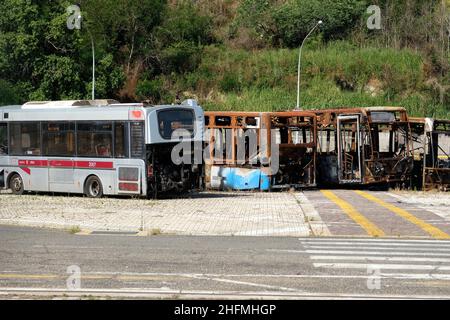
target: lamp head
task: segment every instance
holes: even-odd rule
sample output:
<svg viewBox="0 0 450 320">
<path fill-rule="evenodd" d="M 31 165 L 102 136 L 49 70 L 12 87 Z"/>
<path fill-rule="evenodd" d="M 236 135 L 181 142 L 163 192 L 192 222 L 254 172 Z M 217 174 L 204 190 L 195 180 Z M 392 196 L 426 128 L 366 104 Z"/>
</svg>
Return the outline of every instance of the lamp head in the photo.
<svg viewBox="0 0 450 320">
<path fill-rule="evenodd" d="M 323 23 L 322 19 L 321 21 L 320 19 L 318 22 L 318 25 L 322 25 Z"/>
</svg>

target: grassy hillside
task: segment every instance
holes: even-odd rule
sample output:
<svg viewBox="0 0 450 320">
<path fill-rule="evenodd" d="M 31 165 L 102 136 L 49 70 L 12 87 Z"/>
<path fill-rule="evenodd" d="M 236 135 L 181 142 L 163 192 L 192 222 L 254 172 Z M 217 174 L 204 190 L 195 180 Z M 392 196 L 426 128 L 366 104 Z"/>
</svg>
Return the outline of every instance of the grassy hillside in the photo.
<svg viewBox="0 0 450 320">
<path fill-rule="evenodd" d="M 304 109 L 349 106 L 395 105 L 406 107 L 413 116 L 425 116 L 449 117 L 449 111 L 440 104 L 427 70 L 428 66 L 421 55 L 408 49 L 401 50 L 370 48 L 359 48 L 341 41 L 325 45 L 317 43 L 305 48 L 302 59 L 301 104 Z M 182 98 L 191 97 L 198 99 L 207 110 L 234 110 L 263 111 L 292 109 L 296 103 L 298 49 L 268 49 L 256 50 L 232 49 L 221 46 L 210 46 L 205 49 L 201 63 L 195 71 L 182 75 L 163 76 L 159 80 L 161 90 L 166 92 L 166 99 L 171 100 L 177 91 Z"/>
</svg>

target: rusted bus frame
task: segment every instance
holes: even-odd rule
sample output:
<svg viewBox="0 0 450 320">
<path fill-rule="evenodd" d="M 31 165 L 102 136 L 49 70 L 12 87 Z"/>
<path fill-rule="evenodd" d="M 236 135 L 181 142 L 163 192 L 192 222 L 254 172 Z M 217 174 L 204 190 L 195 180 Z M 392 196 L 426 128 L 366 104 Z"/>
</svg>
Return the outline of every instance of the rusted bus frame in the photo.
<svg viewBox="0 0 450 320">
<path fill-rule="evenodd" d="M 293 111 L 289 112 L 272 112 L 266 113 L 268 116 L 273 117 L 291 118 L 300 117 L 309 118 L 312 122 L 312 124 L 300 125 L 299 127 L 303 126 L 308 127 L 312 129 L 311 134 L 312 132 L 312 142 L 308 143 L 295 144 L 293 143 L 283 144 L 287 147 L 311 148 L 315 148 L 317 144 L 317 120 L 315 114 L 310 112 L 302 111 Z M 272 124 L 269 128 L 273 128 Z"/>
<path fill-rule="evenodd" d="M 396 117 L 394 123 L 400 126 L 403 125 L 406 129 L 405 151 L 403 153 L 408 162 L 412 161 L 411 152 L 411 132 L 408 117 L 405 108 L 399 107 L 366 107 L 364 108 L 343 108 L 316 110 L 309 110 L 316 114 L 317 118 L 319 132 L 325 131 L 333 125 L 333 130 L 335 139 L 334 143 L 335 147 L 334 151 L 330 151 L 327 146 L 325 154 L 329 155 L 334 154 L 338 157 L 340 156 L 337 144 L 337 140 L 341 138 L 337 136 L 338 126 L 338 117 L 349 115 L 360 115 L 361 126 L 365 129 L 364 133 L 369 135 L 370 156 L 366 157 L 364 145 L 362 150 L 359 151 L 362 158 L 361 162 L 363 166 L 362 170 L 363 176 L 361 180 L 361 184 L 367 184 L 404 181 L 409 179 L 408 172 L 400 176 L 386 174 L 383 178 L 376 177 L 370 169 L 370 164 L 381 163 L 387 164 L 387 162 L 399 160 L 398 164 L 404 158 L 386 158 L 380 157 L 379 152 L 374 150 L 375 149 L 372 132 L 373 125 L 384 124 L 391 124 L 391 122 L 376 121 L 372 121 L 371 113 L 378 112 L 385 112 L 394 113 L 400 117 Z M 337 168 L 337 183 L 340 184 L 339 177 L 341 168 Z M 365 137 L 361 135 L 360 139 L 363 146 Z M 327 132 L 327 143 L 330 143 L 329 135 Z M 322 154 L 322 150 L 319 150 L 319 154 Z M 407 167 L 413 168 L 412 164 Z"/>
<path fill-rule="evenodd" d="M 233 130 L 232 139 L 232 159 L 226 159 L 223 161 L 214 157 L 215 139 L 215 132 L 210 137 L 209 141 L 210 147 L 209 151 L 210 161 L 210 165 L 224 165 L 230 167 L 247 167 L 260 168 L 264 169 L 261 163 L 254 165 L 244 165 L 237 164 L 236 153 L 236 130 L 243 129 L 247 127 L 237 124 L 237 118 L 242 117 L 244 123 L 248 117 L 255 117 L 260 119 L 259 128 L 249 128 L 257 130 L 257 144 L 260 148 L 260 129 L 266 129 L 266 133 L 267 145 L 264 151 L 266 153 L 258 155 L 260 158 L 265 157 L 271 160 L 272 142 L 273 144 L 271 130 L 274 129 L 272 122 L 273 117 L 287 118 L 302 117 L 311 123 L 307 126 L 312 136 L 311 142 L 305 143 L 296 144 L 292 143 L 282 143 L 279 145 L 280 149 L 289 148 L 303 148 L 311 150 L 312 163 L 310 163 L 312 172 L 312 179 L 311 186 L 315 186 L 316 180 L 317 133 L 317 121 L 314 113 L 303 111 L 277 112 L 237 112 L 231 111 L 217 112 L 211 111 L 205 113 L 206 122 L 205 127 L 210 130 L 221 129 L 229 129 Z M 217 125 L 216 120 L 217 117 L 231 117 L 230 125 Z"/>
<path fill-rule="evenodd" d="M 425 165 L 426 160 L 425 157 L 425 147 L 426 143 L 425 124 L 425 118 L 418 118 L 410 117 L 409 120 L 411 130 L 413 147 L 413 156 L 414 166 L 412 180 L 412 186 L 424 189 Z M 416 143 L 418 147 L 416 149 L 413 143 Z"/>
<path fill-rule="evenodd" d="M 247 129 L 255 129 L 257 132 L 257 145 L 261 144 L 260 143 L 260 136 L 259 131 L 261 128 L 263 119 L 262 118 L 262 113 L 256 112 L 231 112 L 227 111 L 223 112 L 205 112 L 205 119 L 208 119 L 205 122 L 205 127 L 211 131 L 214 130 L 214 134 L 210 134 L 209 139 L 209 160 L 211 164 L 230 165 L 236 165 L 237 161 L 236 148 L 235 148 L 237 140 L 236 137 L 236 129 L 246 129 L 246 127 L 237 123 L 238 118 L 242 116 L 244 123 L 247 118 L 259 118 L 259 128 L 254 128 L 253 126 Z M 217 129 L 232 129 L 232 158 L 228 160 L 226 156 L 222 159 L 215 158 L 215 154 L 216 138 L 215 134 Z M 220 125 L 220 126 L 216 124 L 216 117 L 230 117 L 230 125 Z"/>
<path fill-rule="evenodd" d="M 450 137 L 450 120 L 446 120 L 426 118 L 410 118 L 410 122 L 414 132 L 422 137 L 422 143 L 423 153 L 419 153 L 419 159 L 422 163 L 421 177 L 422 187 L 425 192 L 434 189 L 446 191 L 450 191 L 450 167 L 448 168 L 439 167 L 439 150 L 442 150 L 446 155 L 447 160 L 450 161 L 449 154 L 441 147 L 439 139 L 436 144 L 435 139 L 437 134 L 443 134 Z M 440 126 L 444 126 L 443 130 L 438 128 Z M 426 156 L 430 153 L 431 159 Z"/>
<path fill-rule="evenodd" d="M 382 182 L 410 182 L 413 165 L 412 143 L 412 139 L 410 124 L 406 109 L 399 107 L 371 107 L 362 109 L 366 111 L 368 117 L 368 121 L 369 127 L 372 131 L 372 126 L 376 123 L 372 120 L 371 113 L 374 112 L 383 112 L 383 111 L 400 113 L 401 119 L 396 119 L 395 124 L 398 126 L 402 125 L 406 126 L 406 137 L 405 145 L 406 149 L 404 152 L 405 157 L 402 159 L 400 159 L 400 153 L 396 160 L 396 158 L 376 158 L 373 149 L 374 147 L 373 142 L 371 143 L 372 147 L 372 157 L 368 162 L 386 162 L 391 160 L 396 161 L 398 158 L 399 162 L 393 167 L 395 168 L 400 161 L 405 160 L 409 162 L 409 171 L 405 172 L 406 176 L 400 176 L 396 175 L 384 177 Z M 392 149 L 391 142 L 392 144 L 392 139 L 390 136 L 389 141 L 389 149 Z M 376 122 L 377 125 L 384 122 Z M 364 181 L 367 183 L 373 182 L 371 181 Z M 390 134 L 394 133 L 391 130 Z"/>
<path fill-rule="evenodd" d="M 298 149 L 310 149 L 310 155 L 311 159 L 308 164 L 304 165 L 302 169 L 304 173 L 309 169 L 309 182 L 292 185 L 290 187 L 311 187 L 316 186 L 317 170 L 317 119 L 314 113 L 306 111 L 287 111 L 283 112 L 273 112 L 267 113 L 270 123 L 266 125 L 271 129 L 275 128 L 273 121 L 273 118 L 302 118 L 305 123 L 297 126 L 299 128 L 303 127 L 308 128 L 312 137 L 311 141 L 308 143 L 292 143 L 292 137 L 290 133 L 288 135 L 289 143 L 280 143 L 279 147 L 280 149 L 280 153 L 284 150 L 300 148 Z M 303 137 L 303 141 L 306 141 L 306 130 L 302 130 Z M 288 125 L 292 127 L 293 123 Z M 270 153 L 271 148 L 268 148 Z"/>
</svg>

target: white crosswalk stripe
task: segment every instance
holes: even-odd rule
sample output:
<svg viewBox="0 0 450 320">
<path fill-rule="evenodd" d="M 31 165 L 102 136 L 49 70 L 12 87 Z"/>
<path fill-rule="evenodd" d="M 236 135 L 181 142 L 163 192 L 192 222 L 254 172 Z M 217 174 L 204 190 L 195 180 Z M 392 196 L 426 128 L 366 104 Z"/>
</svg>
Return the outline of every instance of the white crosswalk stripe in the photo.
<svg viewBox="0 0 450 320">
<path fill-rule="evenodd" d="M 423 240 L 371 239 L 343 239 L 319 238 L 317 239 L 299 239 L 304 250 L 284 250 L 289 253 L 308 254 L 314 267 L 326 270 L 339 270 L 343 272 L 354 270 L 366 271 L 378 269 L 383 278 L 397 278 L 430 280 L 434 279 L 443 280 L 450 280 L 450 241 Z"/>
<path fill-rule="evenodd" d="M 424 258 L 410 257 L 396 257 L 362 256 L 328 256 L 309 256 L 313 260 L 345 260 L 368 261 L 399 262 L 445 262 L 450 263 L 450 258 L 432 258 L 428 257 Z"/>
<path fill-rule="evenodd" d="M 364 242 L 372 244 L 375 243 L 393 243 L 416 244 L 442 244 L 440 245 L 450 244 L 450 240 L 440 240 L 418 239 L 409 239 L 405 240 L 401 239 L 366 238 L 336 238 L 334 238 L 325 237 L 323 238 L 298 238 L 301 242 L 305 243 L 312 242 L 310 243 L 331 242 L 329 243 L 344 242 L 351 243 L 355 244 L 360 242 Z"/>
</svg>

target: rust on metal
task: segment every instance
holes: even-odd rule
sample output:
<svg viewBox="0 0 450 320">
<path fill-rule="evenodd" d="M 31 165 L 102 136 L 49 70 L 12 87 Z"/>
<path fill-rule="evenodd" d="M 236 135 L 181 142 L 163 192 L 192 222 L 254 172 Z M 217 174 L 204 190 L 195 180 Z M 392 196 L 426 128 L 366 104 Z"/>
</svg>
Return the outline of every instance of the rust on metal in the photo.
<svg viewBox="0 0 450 320">
<path fill-rule="evenodd" d="M 261 175 L 268 177 L 270 189 L 279 188 L 304 187 L 314 186 L 316 182 L 316 156 L 317 132 L 316 118 L 314 113 L 299 111 L 284 112 L 205 112 L 205 124 L 210 133 L 207 139 L 209 146 L 209 159 L 206 170 L 206 183 L 211 185 L 214 175 L 210 169 L 219 166 L 223 168 L 248 169 L 261 170 Z M 239 149 L 241 148 L 244 143 L 245 157 L 239 157 Z M 277 156 L 277 165 L 275 171 L 272 166 L 276 157 L 272 156 Z M 242 175 L 243 171 L 234 170 L 234 174 Z M 277 155 L 272 154 L 276 150 Z M 227 142 L 225 147 L 223 141 Z"/>
<path fill-rule="evenodd" d="M 321 184 L 327 185 L 360 184 L 366 185 L 371 184 L 398 184 L 406 186 L 409 182 L 413 166 L 411 147 L 411 134 L 406 109 L 399 107 L 370 107 L 366 108 L 343 108 L 323 110 L 313 110 L 317 117 L 318 129 L 318 175 Z"/>
<path fill-rule="evenodd" d="M 450 191 L 450 120 L 445 120 L 426 118 L 409 118 L 415 145 L 414 150 L 414 184 L 425 191 L 435 189 L 435 190 Z"/>
</svg>

